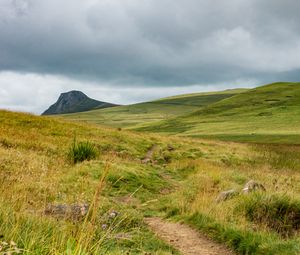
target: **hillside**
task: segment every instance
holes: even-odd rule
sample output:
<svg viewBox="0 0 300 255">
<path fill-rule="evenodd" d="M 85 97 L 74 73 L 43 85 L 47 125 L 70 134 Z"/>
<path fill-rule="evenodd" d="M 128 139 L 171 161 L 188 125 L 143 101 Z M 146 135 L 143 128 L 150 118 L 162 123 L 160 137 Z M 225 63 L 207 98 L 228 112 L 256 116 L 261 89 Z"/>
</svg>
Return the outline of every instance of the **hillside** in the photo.
<svg viewBox="0 0 300 255">
<path fill-rule="evenodd" d="M 55 103 L 48 108 L 42 115 L 48 115 L 61 114 L 77 112 L 81 112 L 88 111 L 94 109 L 106 108 L 116 106 L 115 104 L 100 101 L 93 99 L 90 98 L 80 91 L 69 91 L 71 92 L 62 93 L 59 97 L 56 103 Z"/>
<path fill-rule="evenodd" d="M 234 90 L 229 90 L 217 92 L 189 94 L 166 98 L 154 101 L 136 104 L 105 109 L 101 109 L 82 113 L 78 113 L 62 115 L 63 118 L 73 120 L 77 120 L 115 127 L 130 128 L 136 128 L 146 123 L 150 123 L 161 120 L 165 120 L 177 116 L 190 113 L 209 104 L 216 102 L 247 90 L 241 89 L 236 89 Z"/>
<path fill-rule="evenodd" d="M 229 98 L 210 104 L 195 112 L 163 121 L 146 125 L 138 129 L 143 131 L 160 132 L 170 134 L 177 134 L 185 136 L 202 137 L 211 137 L 225 140 L 276 143 L 300 143 L 300 83 L 274 83 L 246 91 Z"/>
<path fill-rule="evenodd" d="M 0 221 L 1 249 L 30 254 L 180 254 L 174 247 L 180 240 L 160 240 L 153 231 L 160 226 L 155 225 L 158 220 L 167 226 L 168 220 L 190 224 L 194 229 L 227 246 L 239 254 L 266 255 L 297 255 L 300 251 L 299 233 L 300 193 L 300 147 L 288 146 L 254 145 L 155 135 L 151 135 L 61 120 L 44 116 L 40 117 L 27 114 L 4 111 L 0 111 Z M 245 194 L 240 193 L 246 182 L 252 179 L 262 184 L 267 191 Z M 216 199 L 222 190 L 237 190 L 234 196 L 225 201 L 216 203 Z M 94 153 L 89 160 L 74 162 L 74 155 L 83 155 L 90 151 Z M 176 224 L 176 231 L 187 225 Z M 75 153 L 76 148 L 83 148 Z"/>
</svg>

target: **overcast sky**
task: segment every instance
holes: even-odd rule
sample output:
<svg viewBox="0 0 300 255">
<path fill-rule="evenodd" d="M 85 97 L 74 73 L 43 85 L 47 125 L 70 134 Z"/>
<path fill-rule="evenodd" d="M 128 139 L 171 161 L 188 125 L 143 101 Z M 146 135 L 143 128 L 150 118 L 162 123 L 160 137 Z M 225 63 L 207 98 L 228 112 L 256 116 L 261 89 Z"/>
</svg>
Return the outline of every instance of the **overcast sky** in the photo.
<svg viewBox="0 0 300 255">
<path fill-rule="evenodd" d="M 40 113 L 56 100 L 61 92 L 77 89 L 98 100 L 127 104 L 176 94 L 239 87 L 252 87 L 276 81 L 300 81 L 300 0 L 130 0 L 0 0 L 0 108 Z"/>
</svg>

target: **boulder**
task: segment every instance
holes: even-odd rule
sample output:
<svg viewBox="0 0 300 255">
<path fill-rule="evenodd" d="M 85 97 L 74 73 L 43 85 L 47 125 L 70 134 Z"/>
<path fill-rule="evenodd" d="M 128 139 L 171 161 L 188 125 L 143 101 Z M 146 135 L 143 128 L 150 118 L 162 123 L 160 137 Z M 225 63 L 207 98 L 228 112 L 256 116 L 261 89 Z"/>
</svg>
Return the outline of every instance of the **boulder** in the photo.
<svg viewBox="0 0 300 255">
<path fill-rule="evenodd" d="M 87 215 L 89 209 L 89 205 L 87 204 L 69 204 L 71 205 L 63 204 L 49 204 L 44 211 L 45 215 L 48 215 L 61 218 L 78 219 L 82 218 Z"/>
<path fill-rule="evenodd" d="M 250 180 L 250 181 L 246 183 L 242 191 L 245 194 L 250 193 L 256 191 L 266 191 L 265 187 L 260 183 L 257 182 L 253 180 Z"/>
<path fill-rule="evenodd" d="M 225 201 L 232 198 L 237 195 L 238 195 L 238 192 L 236 190 L 232 189 L 230 190 L 221 192 L 217 198 L 216 201 L 219 202 Z"/>
</svg>

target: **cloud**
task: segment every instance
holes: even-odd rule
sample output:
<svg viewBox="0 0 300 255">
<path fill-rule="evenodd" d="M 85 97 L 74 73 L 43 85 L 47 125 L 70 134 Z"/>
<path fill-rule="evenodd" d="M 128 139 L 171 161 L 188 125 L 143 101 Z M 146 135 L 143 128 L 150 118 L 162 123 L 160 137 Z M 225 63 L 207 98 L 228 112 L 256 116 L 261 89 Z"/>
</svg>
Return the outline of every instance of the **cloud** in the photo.
<svg viewBox="0 0 300 255">
<path fill-rule="evenodd" d="M 300 72 L 300 17 L 298 13 L 300 3 L 296 0 L 279 1 L 241 0 L 190 0 L 182 1 L 174 0 L 66 0 L 62 3 L 58 0 L 0 0 L 0 71 L 5 72 L 34 74 L 38 77 L 46 77 L 50 81 L 41 83 L 38 88 L 42 91 L 51 91 L 59 86 L 48 77 L 59 77 L 77 82 L 82 90 L 89 84 L 101 90 L 104 84 L 111 89 L 134 87 L 138 89 L 153 88 L 161 88 L 189 87 L 195 84 L 217 85 L 227 83 L 229 87 L 238 80 L 251 81 L 256 80 L 259 84 L 281 80 L 299 80 Z M 30 91 L 31 85 L 25 87 Z M 153 97 L 156 91 L 152 91 Z"/>
<path fill-rule="evenodd" d="M 133 87 L 129 85 L 125 86 L 113 86 L 110 84 L 90 82 L 83 82 L 61 76 L 51 75 L 41 75 L 30 73 L 0 72 L 0 109 L 5 109 L 30 112 L 38 114 L 42 113 L 50 105 L 55 102 L 62 91 L 81 90 L 89 96 L 97 100 L 122 104 L 137 103 L 160 98 L 164 96 L 170 96 L 179 94 L 196 92 L 200 91 L 212 91 L 242 86 L 245 87 L 252 87 L 258 81 L 250 80 L 241 80 L 229 85 L 227 84 L 219 84 L 212 86 L 208 86 L 204 84 L 196 84 L 188 86 L 156 87 Z"/>
</svg>

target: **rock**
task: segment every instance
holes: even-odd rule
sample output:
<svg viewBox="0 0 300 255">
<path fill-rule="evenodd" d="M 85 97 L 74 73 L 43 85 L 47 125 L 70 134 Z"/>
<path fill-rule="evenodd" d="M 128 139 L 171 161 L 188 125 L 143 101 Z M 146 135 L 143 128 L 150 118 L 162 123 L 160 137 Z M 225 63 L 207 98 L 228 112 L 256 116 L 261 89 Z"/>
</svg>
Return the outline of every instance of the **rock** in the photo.
<svg viewBox="0 0 300 255">
<path fill-rule="evenodd" d="M 119 214 L 120 213 L 114 210 L 113 210 L 109 213 L 108 217 L 109 215 L 109 219 L 113 219 L 116 218 Z"/>
<path fill-rule="evenodd" d="M 149 158 L 144 158 L 141 162 L 144 164 L 151 163 L 151 159 Z"/>
<path fill-rule="evenodd" d="M 45 212 L 44 210 L 45 215 L 49 215 L 57 217 L 67 218 L 74 219 L 78 219 L 82 218 L 87 215 L 89 209 L 89 205 L 87 204 L 73 204 L 69 205 L 65 204 L 59 204 L 53 205 L 55 204 L 51 204 L 46 207 Z"/>
<path fill-rule="evenodd" d="M 261 191 L 266 191 L 265 187 L 260 183 L 257 182 L 253 180 L 250 180 L 250 181 L 246 183 L 242 191 L 245 194 L 260 190 Z"/>
<path fill-rule="evenodd" d="M 101 226 L 102 230 L 106 230 L 108 227 L 108 225 L 106 224 L 102 224 Z"/>
<path fill-rule="evenodd" d="M 115 235 L 115 239 L 120 240 L 129 240 L 133 237 L 129 234 L 127 233 L 119 233 Z"/>
<path fill-rule="evenodd" d="M 100 101 L 90 98 L 82 92 L 73 90 L 65 93 L 62 93 L 55 104 L 51 105 L 42 115 L 52 115 L 57 114 L 70 113 L 86 111 L 94 109 L 97 109 L 110 107 L 117 106 L 114 104 Z"/>
<path fill-rule="evenodd" d="M 167 147 L 168 151 L 174 151 L 176 149 L 171 145 L 169 144 Z"/>
<path fill-rule="evenodd" d="M 238 192 L 236 190 L 232 189 L 230 190 L 221 192 L 217 198 L 216 201 L 219 202 L 225 201 L 232 198 L 238 194 Z"/>
</svg>

